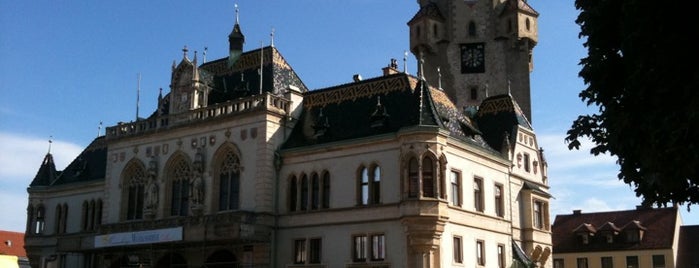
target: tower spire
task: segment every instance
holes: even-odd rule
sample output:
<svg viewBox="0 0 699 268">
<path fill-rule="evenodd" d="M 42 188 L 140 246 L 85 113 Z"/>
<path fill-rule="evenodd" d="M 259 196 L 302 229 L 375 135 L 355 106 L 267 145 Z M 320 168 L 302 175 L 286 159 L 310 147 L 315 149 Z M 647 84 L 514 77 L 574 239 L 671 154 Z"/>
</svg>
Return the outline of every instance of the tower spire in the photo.
<svg viewBox="0 0 699 268">
<path fill-rule="evenodd" d="M 270 35 L 271 40 L 270 45 L 272 47 L 274 47 L 274 41 L 275 29 L 276 28 L 272 27 Z"/>
</svg>

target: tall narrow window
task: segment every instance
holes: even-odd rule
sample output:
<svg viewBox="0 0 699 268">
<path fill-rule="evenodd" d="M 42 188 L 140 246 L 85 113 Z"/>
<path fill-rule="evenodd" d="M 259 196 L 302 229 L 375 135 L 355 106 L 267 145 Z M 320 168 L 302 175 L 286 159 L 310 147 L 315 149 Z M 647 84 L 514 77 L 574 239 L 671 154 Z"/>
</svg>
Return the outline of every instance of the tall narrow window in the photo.
<svg viewBox="0 0 699 268">
<path fill-rule="evenodd" d="M 34 218 L 34 208 L 30 203 L 27 208 L 27 219 L 25 231 L 27 234 L 31 234 L 32 233 L 32 229 Z"/>
<path fill-rule="evenodd" d="M 416 158 L 411 158 L 409 161 L 409 165 L 408 170 L 409 174 L 408 187 L 408 196 L 411 197 L 418 197 L 419 191 L 419 167 Z"/>
<path fill-rule="evenodd" d="M 438 29 L 438 28 L 437 24 L 433 24 L 433 36 L 435 39 L 439 38 Z"/>
<path fill-rule="evenodd" d="M 577 258 L 577 268 L 588 268 L 588 265 L 587 258 Z"/>
<path fill-rule="evenodd" d="M 292 176 L 292 177 L 289 183 L 289 211 L 294 212 L 292 211 L 296 211 L 297 206 L 298 194 L 298 182 L 296 176 Z"/>
<path fill-rule="evenodd" d="M 604 257 L 601 257 L 601 267 L 604 268 L 613 268 L 613 261 L 612 257 L 608 256 Z"/>
<path fill-rule="evenodd" d="M 82 211 L 81 226 L 81 230 L 85 231 L 86 229 L 87 231 L 87 225 L 90 216 L 88 212 L 88 205 L 87 201 L 84 201 L 82 205 Z"/>
<path fill-rule="evenodd" d="M 94 230 L 95 228 L 95 207 L 96 205 L 94 200 L 91 200 L 89 203 L 88 209 L 89 213 L 88 213 L 90 217 L 89 216 L 88 226 L 88 230 Z"/>
<path fill-rule="evenodd" d="M 483 180 L 479 178 L 474 178 L 473 190 L 474 194 L 474 209 L 477 211 L 482 212 L 484 211 L 483 196 Z"/>
<path fill-rule="evenodd" d="M 93 216 L 94 220 L 94 224 L 93 229 L 97 228 L 96 227 L 101 225 L 103 208 L 102 200 L 100 199 L 99 198 L 96 202 L 95 207 L 95 212 Z"/>
<path fill-rule="evenodd" d="M 124 183 L 126 190 L 125 196 L 126 202 L 126 220 L 137 220 L 143 218 L 144 195 L 145 181 L 146 183 L 145 171 L 142 165 L 132 161 L 124 170 Z M 89 221 L 87 224 L 87 229 L 93 229 Z M 88 214 L 91 213 L 92 208 L 88 208 Z M 91 221 L 92 217 L 91 215 L 87 217 Z"/>
<path fill-rule="evenodd" d="M 523 162 L 524 168 L 526 172 L 530 172 L 531 169 L 530 164 L 530 157 L 528 153 L 524 153 L 523 156 Z"/>
<path fill-rule="evenodd" d="M 327 171 L 323 173 L 323 183 L 322 206 L 324 208 L 329 208 L 330 206 L 330 194 L 331 192 L 330 175 Z"/>
<path fill-rule="evenodd" d="M 463 263 L 463 256 L 462 241 L 461 237 L 455 236 L 453 238 L 453 261 L 456 263 Z"/>
<path fill-rule="evenodd" d="M 380 166 L 374 166 L 373 169 L 373 173 L 370 190 L 372 198 L 371 201 L 372 203 L 377 204 L 381 202 L 381 170 Z"/>
<path fill-rule="evenodd" d="M 55 233 L 58 234 L 62 233 L 62 228 L 63 218 L 62 220 L 63 215 L 62 211 L 62 207 L 60 204 L 56 206 L 56 209 L 55 214 L 56 212 L 55 219 Z"/>
<path fill-rule="evenodd" d="M 545 208 L 543 202 L 539 201 L 534 201 L 533 208 L 533 223 L 534 227 L 540 229 L 544 229 L 544 210 Z"/>
<path fill-rule="evenodd" d="M 471 21 L 470 21 L 468 25 L 468 35 L 471 37 L 475 37 L 477 35 L 476 26 L 475 22 Z"/>
<path fill-rule="evenodd" d="M 62 206 L 62 207 L 61 228 L 60 233 L 66 233 L 67 231 L 68 213 L 68 205 L 64 203 Z"/>
<path fill-rule="evenodd" d="M 297 264 L 304 264 L 306 261 L 307 252 L 306 251 L 306 240 L 304 239 L 298 239 L 294 241 L 294 253 L 295 251 L 294 258 L 294 263 Z"/>
<path fill-rule="evenodd" d="M 313 264 L 317 264 L 321 263 L 322 251 L 322 243 L 320 238 L 309 239 L 309 248 L 310 246 L 309 252 L 308 263 Z"/>
<path fill-rule="evenodd" d="M 485 254 L 484 241 L 482 240 L 478 240 L 476 244 L 476 252 L 477 264 L 483 266 L 484 266 L 486 262 L 485 258 Z"/>
<path fill-rule="evenodd" d="M 305 212 L 308 208 L 309 194 L 309 185 L 308 178 L 306 174 L 303 174 L 301 180 L 301 199 L 300 210 Z"/>
<path fill-rule="evenodd" d="M 367 255 L 367 240 L 369 238 L 365 235 L 358 235 L 353 237 L 353 260 L 356 262 L 365 262 L 367 258 L 366 253 Z"/>
<path fill-rule="evenodd" d="M 505 268 L 506 261 L 505 258 L 505 245 L 501 244 L 498 244 L 497 248 L 498 262 L 498 268 Z"/>
<path fill-rule="evenodd" d="M 496 184 L 494 188 L 495 192 L 495 207 L 496 215 L 499 217 L 504 217 L 504 205 L 503 190 L 503 186 L 499 184 Z"/>
<path fill-rule="evenodd" d="M 385 235 L 383 234 L 375 234 L 371 236 L 372 241 L 371 250 L 371 260 L 374 261 L 381 261 L 385 259 Z"/>
<path fill-rule="evenodd" d="M 318 209 L 320 204 L 320 181 L 319 177 L 317 173 L 313 173 L 311 179 L 311 209 L 314 210 Z"/>
<path fill-rule="evenodd" d="M 192 176 L 189 163 L 184 158 L 178 158 L 174 163 L 171 171 L 170 178 L 172 179 L 171 200 L 170 216 L 186 216 L 188 211 L 189 197 L 189 180 Z"/>
<path fill-rule="evenodd" d="M 240 160 L 233 150 L 228 150 L 225 154 L 223 160 L 220 165 L 219 170 L 219 211 L 234 210 L 239 209 L 240 181 Z"/>
<path fill-rule="evenodd" d="M 476 87 L 471 87 L 470 90 L 470 96 L 471 100 L 477 100 L 478 98 L 478 88 Z"/>
<path fill-rule="evenodd" d="M 365 205 L 369 204 L 369 173 L 368 168 L 364 167 L 361 169 L 360 180 L 360 187 L 361 191 L 360 195 L 360 203 L 361 205 Z"/>
<path fill-rule="evenodd" d="M 564 259 L 554 259 L 553 264 L 553 268 L 565 268 L 564 261 Z"/>
<path fill-rule="evenodd" d="M 639 268 L 638 256 L 627 256 L 626 259 L 626 267 L 629 268 Z"/>
<path fill-rule="evenodd" d="M 434 169 L 433 164 L 433 160 L 428 157 L 424 157 L 422 164 L 422 183 L 423 197 L 436 197 L 435 192 Z"/>
<path fill-rule="evenodd" d="M 654 255 L 652 256 L 653 266 L 651 267 L 656 268 L 665 268 L 665 256 L 663 255 Z"/>
<path fill-rule="evenodd" d="M 450 173 L 450 187 L 451 185 L 450 197 L 449 199 L 451 204 L 455 206 L 460 206 L 461 204 L 461 176 L 460 172 L 453 170 Z"/>
<path fill-rule="evenodd" d="M 35 221 L 34 233 L 37 234 L 42 234 L 44 230 L 45 224 L 45 209 L 43 205 L 40 205 L 37 209 Z"/>
</svg>

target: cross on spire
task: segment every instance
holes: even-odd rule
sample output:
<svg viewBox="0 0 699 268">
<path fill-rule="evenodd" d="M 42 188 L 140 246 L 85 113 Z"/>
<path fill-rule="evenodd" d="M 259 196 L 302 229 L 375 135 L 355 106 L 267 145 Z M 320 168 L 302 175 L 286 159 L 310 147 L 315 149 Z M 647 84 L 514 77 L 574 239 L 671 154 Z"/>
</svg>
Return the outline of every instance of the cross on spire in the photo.
<svg viewBox="0 0 699 268">
<path fill-rule="evenodd" d="M 236 19 L 235 23 L 238 24 L 239 24 L 239 11 L 238 4 L 236 3 L 234 4 L 235 10 Z"/>
</svg>

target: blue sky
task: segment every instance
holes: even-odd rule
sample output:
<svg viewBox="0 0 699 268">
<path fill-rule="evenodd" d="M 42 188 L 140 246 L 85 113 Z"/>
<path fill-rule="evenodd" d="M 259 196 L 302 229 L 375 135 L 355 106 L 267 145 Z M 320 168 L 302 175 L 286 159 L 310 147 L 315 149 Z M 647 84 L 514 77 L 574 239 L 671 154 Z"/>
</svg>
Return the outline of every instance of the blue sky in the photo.
<svg viewBox="0 0 699 268">
<path fill-rule="evenodd" d="M 146 116 L 154 110 L 159 88 L 168 93 L 171 64 L 182 59 L 182 49 L 185 45 L 202 60 L 202 51 L 207 47 L 207 61 L 227 56 L 227 37 L 235 21 L 234 0 L 198 1 L 166 0 L 142 1 L 20 1 L 0 0 L 0 142 L 0 221 L 0 230 L 24 231 L 27 197 L 26 190 L 48 149 L 50 136 L 54 140 L 51 151 L 59 169 L 65 167 L 98 133 L 100 121 L 106 126 L 135 119 L 138 78 L 140 73 L 140 116 Z M 245 51 L 269 44 L 271 28 L 275 30 L 275 45 L 309 88 L 316 89 L 351 82 L 353 73 L 367 78 L 377 76 L 393 57 L 402 61 L 404 51 L 408 49 L 408 21 L 418 9 L 417 1 L 371 0 L 270 0 L 266 1 L 238 0 L 242 30 L 246 37 Z M 617 168 L 613 157 L 593 157 L 586 151 L 569 151 L 564 143 L 565 133 L 578 114 L 594 112 L 594 108 L 586 107 L 576 95 L 585 87 L 578 75 L 579 61 L 587 53 L 578 37 L 579 27 L 574 23 L 577 13 L 572 0 L 545 1 L 529 0 L 530 4 L 539 12 L 539 42 L 534 51 L 534 70 L 531 75 L 533 122 L 540 146 L 544 148 L 549 165 L 549 180 L 554 198 L 551 203 L 551 215 L 572 213 L 573 208 L 584 212 L 632 209 L 641 202 L 630 187 L 616 179 Z M 682 210 L 684 224 L 699 224 L 699 213 Z M 416 61 L 411 57 L 408 64 L 411 73 L 415 73 Z"/>
</svg>

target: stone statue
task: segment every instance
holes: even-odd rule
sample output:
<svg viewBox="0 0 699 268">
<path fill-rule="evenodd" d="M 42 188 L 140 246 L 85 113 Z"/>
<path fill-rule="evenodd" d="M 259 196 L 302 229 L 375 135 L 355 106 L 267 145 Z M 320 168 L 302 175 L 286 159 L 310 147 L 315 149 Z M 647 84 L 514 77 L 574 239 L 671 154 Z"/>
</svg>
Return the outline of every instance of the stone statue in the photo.
<svg viewBox="0 0 699 268">
<path fill-rule="evenodd" d="M 154 155 L 149 162 L 147 171 L 148 181 L 146 186 L 146 190 L 144 194 L 144 199 L 145 209 L 148 210 L 153 211 L 157 209 L 159 200 L 159 188 L 157 180 L 157 160 Z"/>
<path fill-rule="evenodd" d="M 193 204 L 200 205 L 203 203 L 204 199 L 204 182 L 201 174 L 197 173 L 191 183 L 190 188 L 190 198 Z"/>
</svg>

